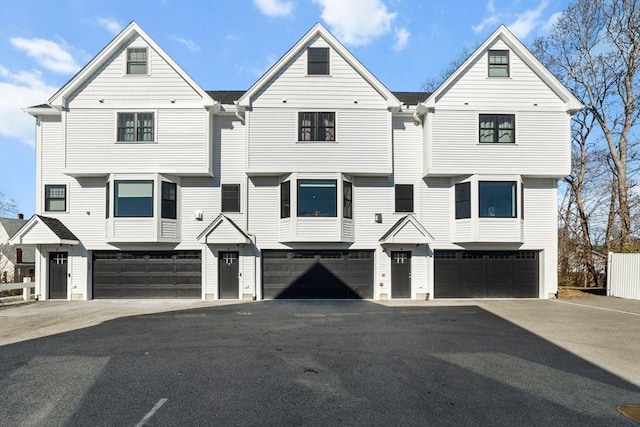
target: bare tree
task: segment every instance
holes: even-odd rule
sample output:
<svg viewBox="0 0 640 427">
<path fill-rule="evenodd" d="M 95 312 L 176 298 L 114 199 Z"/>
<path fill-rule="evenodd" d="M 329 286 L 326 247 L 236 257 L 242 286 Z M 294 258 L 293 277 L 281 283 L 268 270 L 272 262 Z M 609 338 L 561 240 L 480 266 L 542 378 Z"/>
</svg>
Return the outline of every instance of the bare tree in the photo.
<svg viewBox="0 0 640 427">
<path fill-rule="evenodd" d="M 580 0 L 568 7 L 558 21 L 549 37 L 536 40 L 533 47 L 534 53 L 573 93 L 582 102 L 597 124 L 608 149 L 608 159 L 611 165 L 611 198 L 605 245 L 624 248 L 633 244 L 632 236 L 633 228 L 629 191 L 636 183 L 628 178 L 638 172 L 630 168 L 630 164 L 638 159 L 633 146 L 637 141 L 637 127 L 640 116 L 640 0 Z"/>
<path fill-rule="evenodd" d="M 477 48 L 479 46 L 476 46 L 472 48 L 463 48 L 462 50 L 456 58 L 448 64 L 446 68 L 441 71 L 438 76 L 433 76 L 426 79 L 422 84 L 422 88 L 424 91 L 431 92 L 435 91 L 449 76 L 455 72 L 462 63 L 464 63 Z"/>
</svg>

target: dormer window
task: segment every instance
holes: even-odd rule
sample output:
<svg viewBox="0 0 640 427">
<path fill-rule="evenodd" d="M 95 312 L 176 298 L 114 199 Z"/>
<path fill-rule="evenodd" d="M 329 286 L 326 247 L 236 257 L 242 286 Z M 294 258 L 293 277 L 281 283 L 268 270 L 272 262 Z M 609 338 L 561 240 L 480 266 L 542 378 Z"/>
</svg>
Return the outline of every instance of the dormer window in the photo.
<svg viewBox="0 0 640 427">
<path fill-rule="evenodd" d="M 127 67 L 126 74 L 147 74 L 147 48 L 127 48 Z"/>
<path fill-rule="evenodd" d="M 505 50 L 490 50 L 488 54 L 488 77 L 509 77 L 509 51 Z"/>
<path fill-rule="evenodd" d="M 308 48 L 307 53 L 308 71 L 308 75 L 329 75 L 330 71 L 329 60 L 329 48 Z"/>
</svg>

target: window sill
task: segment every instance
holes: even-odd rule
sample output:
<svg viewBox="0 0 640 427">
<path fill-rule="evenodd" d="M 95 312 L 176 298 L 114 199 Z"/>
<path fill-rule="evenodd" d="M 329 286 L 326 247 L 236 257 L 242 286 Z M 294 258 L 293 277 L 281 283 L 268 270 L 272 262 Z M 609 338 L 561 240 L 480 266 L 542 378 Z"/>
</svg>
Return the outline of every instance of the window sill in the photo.
<svg viewBox="0 0 640 427">
<path fill-rule="evenodd" d="M 475 145 L 491 146 L 491 145 L 496 146 L 496 145 L 501 146 L 515 146 L 519 145 L 515 142 L 479 142 Z"/>
<path fill-rule="evenodd" d="M 116 141 L 113 143 L 118 144 L 125 144 L 140 145 L 144 145 L 157 144 L 157 141 Z"/>
<path fill-rule="evenodd" d="M 296 140 L 296 144 L 338 144 L 338 141 L 325 141 L 319 140 L 315 141 L 302 141 L 298 140 L 297 142 Z"/>
</svg>

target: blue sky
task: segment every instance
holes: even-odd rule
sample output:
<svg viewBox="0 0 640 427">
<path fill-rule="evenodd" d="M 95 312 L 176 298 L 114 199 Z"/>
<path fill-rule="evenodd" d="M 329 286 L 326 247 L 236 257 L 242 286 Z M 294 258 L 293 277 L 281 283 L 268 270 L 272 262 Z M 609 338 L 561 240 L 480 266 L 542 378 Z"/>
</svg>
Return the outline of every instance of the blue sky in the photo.
<svg viewBox="0 0 640 427">
<path fill-rule="evenodd" d="M 317 22 L 321 22 L 374 74 L 392 91 L 419 91 L 426 78 L 437 76 L 465 48 L 475 47 L 501 24 L 505 24 L 526 44 L 547 33 L 569 0 L 235 0 L 3 0 L 0 18 L 0 192 L 17 203 L 19 209 L 27 218 L 35 212 L 35 119 L 20 110 L 24 107 L 43 103 L 109 42 L 119 30 L 134 20 L 205 90 L 243 90 L 249 87 Z"/>
</svg>

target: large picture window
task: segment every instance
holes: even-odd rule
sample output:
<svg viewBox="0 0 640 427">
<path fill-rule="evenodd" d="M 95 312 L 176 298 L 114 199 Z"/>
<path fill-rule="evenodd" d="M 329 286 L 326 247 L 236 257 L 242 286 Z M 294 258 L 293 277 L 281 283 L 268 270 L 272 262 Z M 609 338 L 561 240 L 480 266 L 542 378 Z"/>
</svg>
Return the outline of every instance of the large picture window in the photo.
<svg viewBox="0 0 640 427">
<path fill-rule="evenodd" d="M 479 143 L 515 143 L 515 116 L 512 114 L 479 114 Z"/>
<path fill-rule="evenodd" d="M 488 77 L 509 77 L 509 51 L 505 50 L 490 50 L 488 54 Z"/>
<path fill-rule="evenodd" d="M 127 48 L 127 74 L 147 74 L 147 48 Z"/>
<path fill-rule="evenodd" d="M 45 185 L 45 211 L 52 212 L 66 212 L 66 185 Z"/>
<path fill-rule="evenodd" d="M 162 218 L 171 219 L 177 219 L 177 185 L 174 183 L 162 181 L 162 193 L 161 214 Z"/>
<path fill-rule="evenodd" d="M 154 141 L 154 113 L 150 112 L 129 112 L 125 113 L 118 113 L 118 118 L 117 141 L 122 142 L 136 142 L 140 141 L 145 142 L 150 142 Z"/>
<path fill-rule="evenodd" d="M 298 137 L 299 141 L 335 141 L 335 112 L 299 112 L 299 133 Z"/>
<path fill-rule="evenodd" d="M 337 217 L 337 203 L 336 180 L 298 180 L 297 203 L 297 212 L 299 217 Z"/>
<path fill-rule="evenodd" d="M 329 48 L 308 48 L 307 52 L 308 72 L 309 75 L 330 75 L 329 54 Z"/>
<path fill-rule="evenodd" d="M 516 199 L 516 182 L 488 181 L 479 181 L 479 217 L 490 217 L 513 218 L 517 216 L 516 208 L 517 204 Z"/>
<path fill-rule="evenodd" d="M 465 183 L 460 183 L 455 185 L 455 218 L 460 219 L 471 218 L 471 196 L 470 191 L 471 189 L 469 181 Z"/>
<path fill-rule="evenodd" d="M 153 181 L 115 181 L 114 190 L 114 217 L 153 217 Z"/>
</svg>

